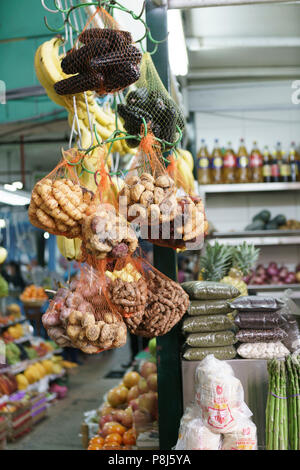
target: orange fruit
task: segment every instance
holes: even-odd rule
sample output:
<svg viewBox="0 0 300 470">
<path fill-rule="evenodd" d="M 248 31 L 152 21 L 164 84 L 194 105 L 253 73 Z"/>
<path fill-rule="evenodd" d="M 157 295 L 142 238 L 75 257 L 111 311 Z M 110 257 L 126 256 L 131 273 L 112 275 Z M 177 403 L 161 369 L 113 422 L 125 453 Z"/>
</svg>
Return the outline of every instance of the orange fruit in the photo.
<svg viewBox="0 0 300 470">
<path fill-rule="evenodd" d="M 89 445 L 91 444 L 102 445 L 104 444 L 104 438 L 100 436 L 96 436 L 94 437 L 90 440 Z"/>
<path fill-rule="evenodd" d="M 113 422 L 108 422 L 104 424 L 102 431 L 103 435 L 106 436 L 110 434 L 116 433 L 122 435 L 125 433 L 126 429 L 125 427 L 117 422 L 111 421 Z"/>
<path fill-rule="evenodd" d="M 108 434 L 105 439 L 105 443 L 108 443 L 115 442 L 119 444 L 122 444 L 122 436 L 120 434 L 116 433 L 110 433 L 112 434 Z"/>
<path fill-rule="evenodd" d="M 136 443 L 136 433 L 134 429 L 132 428 L 131 428 L 123 434 L 123 441 L 125 445 L 135 445 Z"/>
</svg>

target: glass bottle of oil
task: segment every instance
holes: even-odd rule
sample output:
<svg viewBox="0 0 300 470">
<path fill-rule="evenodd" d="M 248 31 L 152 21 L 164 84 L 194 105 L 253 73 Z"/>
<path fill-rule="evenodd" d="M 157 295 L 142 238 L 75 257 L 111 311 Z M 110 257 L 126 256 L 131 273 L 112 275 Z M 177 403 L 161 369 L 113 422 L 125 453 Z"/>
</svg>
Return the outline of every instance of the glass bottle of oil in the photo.
<svg viewBox="0 0 300 470">
<path fill-rule="evenodd" d="M 271 182 L 279 182 L 280 178 L 280 169 L 281 155 L 281 151 L 279 157 L 277 149 L 273 149 L 272 151 L 271 162 Z"/>
<path fill-rule="evenodd" d="M 290 167 L 289 174 L 290 172 L 289 181 L 292 182 L 296 182 L 298 179 L 298 172 L 299 168 L 298 167 L 298 163 L 296 155 L 295 142 L 292 142 L 291 145 L 288 158 L 288 162 Z"/>
<path fill-rule="evenodd" d="M 223 169 L 222 176 L 223 182 L 224 184 L 228 184 L 235 183 L 236 181 L 236 168 L 237 160 L 236 155 L 233 150 L 232 147 L 232 143 L 228 141 L 228 146 L 225 152 L 223 159 Z"/>
<path fill-rule="evenodd" d="M 222 177 L 223 159 L 221 151 L 219 146 L 219 142 L 216 138 L 214 142 L 214 147 L 211 156 L 211 183 L 214 184 L 218 184 L 222 183 Z"/>
<path fill-rule="evenodd" d="M 263 168 L 263 156 L 260 151 L 257 145 L 257 141 L 253 141 L 253 148 L 250 155 L 250 181 L 254 183 L 262 182 L 264 181 Z"/>
<path fill-rule="evenodd" d="M 289 156 L 286 152 L 282 151 L 281 154 L 280 173 L 280 181 L 282 182 L 286 182 L 290 181 L 291 173 L 291 169 L 289 160 Z"/>
<path fill-rule="evenodd" d="M 268 183 L 270 183 L 272 180 L 271 169 L 271 157 L 270 155 L 268 146 L 266 146 L 264 147 L 263 156 L 263 182 Z"/>
<path fill-rule="evenodd" d="M 249 167 L 249 158 L 247 150 L 245 146 L 244 140 L 242 137 L 240 140 L 240 146 L 238 150 L 236 162 L 236 178 L 235 182 L 238 183 L 246 183 L 250 182 Z"/>
<path fill-rule="evenodd" d="M 197 175 L 198 183 L 202 185 L 210 184 L 211 182 L 211 178 L 210 171 L 211 173 L 210 156 L 204 139 L 201 139 L 201 146 L 197 155 Z"/>
</svg>

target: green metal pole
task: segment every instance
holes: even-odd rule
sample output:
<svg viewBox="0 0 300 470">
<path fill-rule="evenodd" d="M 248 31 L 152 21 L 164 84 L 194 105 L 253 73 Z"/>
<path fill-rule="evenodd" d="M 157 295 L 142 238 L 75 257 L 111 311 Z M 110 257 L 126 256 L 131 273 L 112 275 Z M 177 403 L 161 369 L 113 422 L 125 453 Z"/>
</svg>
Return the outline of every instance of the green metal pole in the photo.
<svg viewBox="0 0 300 470">
<path fill-rule="evenodd" d="M 171 449 L 177 442 L 179 425 L 183 407 L 182 402 L 182 381 L 180 351 L 181 345 L 181 331 L 179 326 L 175 326 L 170 332 L 162 337 L 157 338 L 158 391 L 159 413 L 159 428 L 160 450 L 166 450 Z M 168 33 L 167 26 L 167 6 L 157 6 L 150 0 L 146 4 L 146 20 L 149 27 L 154 38 L 160 40 L 166 38 Z M 172 249 L 154 246 L 154 266 L 167 276 L 176 281 L 177 279 L 177 253 Z M 152 57 L 154 63 L 162 81 L 167 90 L 169 90 L 169 80 L 168 47 L 167 40 L 159 45 L 157 52 Z M 148 47 L 149 52 L 153 49 L 153 43 L 149 42 Z"/>
</svg>

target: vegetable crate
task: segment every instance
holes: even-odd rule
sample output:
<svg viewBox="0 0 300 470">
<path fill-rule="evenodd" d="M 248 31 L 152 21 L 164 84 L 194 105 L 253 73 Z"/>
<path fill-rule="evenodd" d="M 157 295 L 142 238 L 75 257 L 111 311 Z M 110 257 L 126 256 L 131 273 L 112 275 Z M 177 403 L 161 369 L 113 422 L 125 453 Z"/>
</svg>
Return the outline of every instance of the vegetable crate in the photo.
<svg viewBox="0 0 300 470">
<path fill-rule="evenodd" d="M 31 431 L 32 427 L 31 408 L 30 403 L 18 403 L 18 405 L 13 402 L 8 402 L 0 408 L 0 418 L 5 417 L 7 421 L 7 441 L 11 442 L 17 439 L 27 433 Z"/>
</svg>

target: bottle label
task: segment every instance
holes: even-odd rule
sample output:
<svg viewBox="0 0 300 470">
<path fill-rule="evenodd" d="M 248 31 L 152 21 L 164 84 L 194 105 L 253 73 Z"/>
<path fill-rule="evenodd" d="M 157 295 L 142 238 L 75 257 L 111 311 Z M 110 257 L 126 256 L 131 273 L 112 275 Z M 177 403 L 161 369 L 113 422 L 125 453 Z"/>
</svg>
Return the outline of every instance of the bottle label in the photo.
<svg viewBox="0 0 300 470">
<path fill-rule="evenodd" d="M 242 156 L 237 158 L 237 167 L 240 168 L 247 168 L 249 165 L 249 160 L 247 156 Z"/>
<path fill-rule="evenodd" d="M 214 157 L 212 160 L 211 164 L 212 168 L 214 168 L 218 169 L 222 168 L 223 164 L 223 161 L 221 157 Z"/>
<path fill-rule="evenodd" d="M 205 168 L 209 168 L 209 159 L 206 157 L 200 157 L 198 160 L 198 168 L 204 169 Z"/>
<path fill-rule="evenodd" d="M 228 153 L 224 155 L 224 168 L 234 168 L 236 165 L 236 159 L 235 155 L 231 153 Z"/>
<path fill-rule="evenodd" d="M 280 169 L 280 176 L 285 177 L 286 177 L 290 176 L 291 172 L 290 166 L 291 165 L 283 163 L 285 164 L 281 164 Z"/>
<path fill-rule="evenodd" d="M 278 163 L 274 164 L 271 164 L 271 176 L 274 177 L 279 177 L 279 167 Z"/>
<path fill-rule="evenodd" d="M 271 169 L 270 165 L 264 165 L 263 168 L 263 176 L 266 177 L 271 177 Z"/>
<path fill-rule="evenodd" d="M 250 157 L 250 167 L 253 168 L 261 167 L 263 164 L 263 159 L 261 154 L 257 152 L 253 152 Z"/>
</svg>

